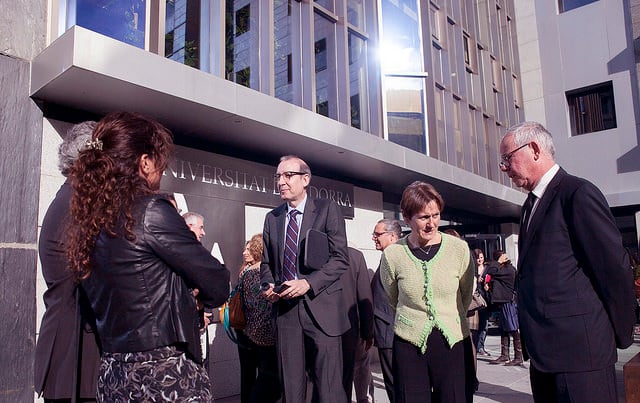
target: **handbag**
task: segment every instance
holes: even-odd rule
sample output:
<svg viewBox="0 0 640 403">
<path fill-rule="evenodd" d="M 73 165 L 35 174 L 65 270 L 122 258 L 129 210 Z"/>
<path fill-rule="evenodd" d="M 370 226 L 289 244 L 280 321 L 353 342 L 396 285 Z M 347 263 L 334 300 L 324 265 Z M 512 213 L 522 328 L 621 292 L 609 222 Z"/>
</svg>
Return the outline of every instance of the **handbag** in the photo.
<svg viewBox="0 0 640 403">
<path fill-rule="evenodd" d="M 239 282 L 231 293 L 228 303 L 228 313 L 229 323 L 230 327 L 239 330 L 243 330 L 246 325 L 246 319 L 243 308 L 243 300 L 242 296 L 243 292 L 242 281 L 244 276 L 243 274 Z"/>
<path fill-rule="evenodd" d="M 472 300 L 469 307 L 468 311 L 478 310 L 487 307 L 487 303 L 478 290 L 475 290 L 473 294 L 472 295 Z"/>
</svg>

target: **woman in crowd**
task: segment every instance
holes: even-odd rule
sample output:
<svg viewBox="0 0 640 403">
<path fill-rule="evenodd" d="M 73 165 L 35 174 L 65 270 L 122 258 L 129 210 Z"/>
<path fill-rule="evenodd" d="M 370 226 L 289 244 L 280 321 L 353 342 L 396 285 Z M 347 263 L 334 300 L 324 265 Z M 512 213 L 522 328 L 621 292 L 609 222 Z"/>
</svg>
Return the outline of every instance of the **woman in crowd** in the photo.
<svg viewBox="0 0 640 403">
<path fill-rule="evenodd" d="M 491 315 L 490 305 L 485 308 L 478 311 L 478 331 L 472 332 L 473 342 L 476 347 L 477 355 L 488 357 L 492 355 L 485 350 L 484 346 L 488 328 L 488 321 Z M 473 252 L 476 259 L 476 268 L 477 290 L 487 303 L 490 304 L 489 298 L 484 286 L 487 272 L 487 265 L 483 251 L 480 249 L 474 249 Z"/>
<path fill-rule="evenodd" d="M 86 292 L 94 313 L 103 350 L 97 388 L 97 399 L 102 402 L 129 401 L 211 401 L 211 394 L 208 376 L 202 364 L 195 301 L 189 290 L 198 287 L 200 301 L 212 308 L 223 304 L 228 295 L 229 272 L 198 242 L 176 210 L 167 199 L 156 193 L 173 148 L 171 133 L 160 124 L 139 114 L 119 112 L 109 114 L 99 122 L 88 145 L 71 169 L 69 177 L 73 188 L 67 250 L 70 267 Z"/>
<path fill-rule="evenodd" d="M 238 339 L 238 348 L 241 370 L 241 403 L 272 402 L 277 402 L 280 396 L 280 384 L 278 376 L 274 323 L 271 317 L 272 304 L 263 298 L 260 286 L 260 266 L 263 249 L 263 241 L 262 234 L 256 234 L 246 243 L 243 253 L 243 259 L 244 263 L 240 273 L 240 285 L 238 289 L 241 294 L 242 305 L 246 320 L 245 329 L 237 331 Z"/>
<path fill-rule="evenodd" d="M 516 299 L 514 287 L 515 283 L 516 271 L 507 254 L 501 250 L 496 250 L 493 255 L 494 261 L 488 266 L 487 273 L 491 279 L 487 287 L 490 291 L 490 298 L 493 304 L 497 306 L 500 314 L 501 340 L 501 355 L 489 364 L 503 364 L 509 366 L 523 365 L 523 356 L 518 324 Z M 510 336 L 513 338 L 514 346 L 514 359 L 510 360 L 509 352 Z"/>
<path fill-rule="evenodd" d="M 396 402 L 469 402 L 473 401 L 474 381 L 474 368 L 472 348 L 466 316 L 472 296 L 474 273 L 474 266 L 467 243 L 453 236 L 439 232 L 438 227 L 444 202 L 440 195 L 432 185 L 417 181 L 408 186 L 403 192 L 400 208 L 405 221 L 411 229 L 411 234 L 384 249 L 380 267 L 382 282 L 390 302 L 396 309 L 394 328 L 393 368 Z"/>
</svg>

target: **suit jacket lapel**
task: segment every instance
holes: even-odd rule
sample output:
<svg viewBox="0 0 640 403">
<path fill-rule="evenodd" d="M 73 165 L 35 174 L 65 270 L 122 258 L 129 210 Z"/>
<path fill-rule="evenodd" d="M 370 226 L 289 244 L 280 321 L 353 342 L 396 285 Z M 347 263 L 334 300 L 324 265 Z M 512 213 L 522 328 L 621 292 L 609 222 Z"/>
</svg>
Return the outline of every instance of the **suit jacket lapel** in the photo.
<svg viewBox="0 0 640 403">
<path fill-rule="evenodd" d="M 282 265 L 284 261 L 284 244 L 285 230 L 286 220 L 285 220 L 287 209 L 287 205 L 286 203 L 277 208 L 274 212 L 274 216 L 276 220 L 276 231 L 275 236 L 277 248 L 277 255 L 279 260 L 276 266 L 278 273 L 274 273 L 276 280 L 283 280 L 282 271 Z"/>
<path fill-rule="evenodd" d="M 531 244 L 531 242 L 535 237 L 538 230 L 543 223 L 548 209 L 550 205 L 555 198 L 558 192 L 558 187 L 566 173 L 561 167 L 547 187 L 534 212 L 530 219 L 529 225 L 527 230 L 526 239 L 521 239 L 520 248 L 518 262 L 519 269 L 522 265 L 520 264 L 523 260 Z"/>
<path fill-rule="evenodd" d="M 299 247 L 303 242 L 306 238 L 307 231 L 311 228 L 317 214 L 316 209 L 315 201 L 307 195 L 307 200 L 300 230 L 298 242 Z M 302 255 L 304 251 L 299 249 L 298 254 L 298 262 L 301 262 Z"/>
</svg>

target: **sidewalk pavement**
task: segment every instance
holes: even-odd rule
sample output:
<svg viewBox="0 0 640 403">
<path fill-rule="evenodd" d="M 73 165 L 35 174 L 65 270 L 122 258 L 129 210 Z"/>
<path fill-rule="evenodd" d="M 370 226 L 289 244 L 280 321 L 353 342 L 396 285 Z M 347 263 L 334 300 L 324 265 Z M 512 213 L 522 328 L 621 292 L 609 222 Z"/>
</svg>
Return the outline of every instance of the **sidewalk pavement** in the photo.
<svg viewBox="0 0 640 403">
<path fill-rule="evenodd" d="M 528 368 L 530 363 L 526 362 L 523 367 L 506 367 L 502 365 L 490 365 L 489 362 L 500 355 L 500 336 L 491 334 L 486 339 L 485 347 L 492 357 L 478 357 L 478 378 L 480 382 L 479 388 L 474 397 L 474 402 L 529 403 L 533 401 L 531 393 Z M 640 335 L 636 335 L 635 342 L 627 349 L 618 351 L 618 360 L 616 367 L 619 403 L 624 403 L 623 365 L 635 355 L 640 352 Z M 375 401 L 379 403 L 389 403 L 384 388 L 383 379 L 377 362 L 372 368 L 375 389 Z M 215 399 L 219 403 L 240 403 L 240 396 L 232 396 L 222 399 Z M 510 352 L 513 356 L 513 346 Z"/>
</svg>

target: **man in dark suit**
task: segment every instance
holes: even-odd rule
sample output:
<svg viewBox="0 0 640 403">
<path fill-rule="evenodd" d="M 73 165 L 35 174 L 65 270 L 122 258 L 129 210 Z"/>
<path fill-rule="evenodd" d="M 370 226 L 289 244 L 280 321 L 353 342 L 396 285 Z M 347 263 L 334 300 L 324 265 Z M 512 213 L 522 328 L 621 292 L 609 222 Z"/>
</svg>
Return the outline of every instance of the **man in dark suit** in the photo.
<svg viewBox="0 0 640 403">
<path fill-rule="evenodd" d="M 348 401 L 342 383 L 342 359 L 341 336 L 350 326 L 345 305 L 341 276 L 349 267 L 344 218 L 335 202 L 328 200 L 307 197 L 307 188 L 311 179 L 310 169 L 303 160 L 295 156 L 281 157 L 275 176 L 280 194 L 285 203 L 268 213 L 265 219 L 263 235 L 264 248 L 261 266 L 261 280 L 264 288 L 263 295 L 274 304 L 277 332 L 277 345 L 281 380 L 286 403 L 306 402 L 307 373 L 314 386 L 314 401 L 339 403 Z M 326 234 L 328 241 L 328 260 L 320 267 L 312 268 L 305 266 L 303 255 L 307 231 L 312 228 Z M 281 290 L 274 289 L 274 285 L 287 287 Z"/>
<path fill-rule="evenodd" d="M 372 293 L 374 302 L 374 341 L 378 351 L 381 369 L 383 376 L 385 387 L 390 403 L 395 403 L 394 387 L 392 369 L 392 355 L 394 331 L 395 310 L 389 303 L 380 278 L 380 271 L 376 270 L 371 282 Z M 402 227 L 400 221 L 389 219 L 382 219 L 375 225 L 372 235 L 372 240 L 374 241 L 376 249 L 382 252 L 388 246 L 396 242 L 402 236 Z"/>
<path fill-rule="evenodd" d="M 350 329 L 342 335 L 344 387 L 349 401 L 351 402 L 352 390 L 355 385 L 356 402 L 365 403 L 374 401 L 374 386 L 369 364 L 368 352 L 373 343 L 373 305 L 369 274 L 363 253 L 349 246 L 349 270 L 343 274 L 342 279 L 347 303 L 346 307 L 351 325 Z"/>
<path fill-rule="evenodd" d="M 96 384 L 100 362 L 99 341 L 94 331 L 95 325 L 90 306 L 85 296 L 76 285 L 72 272 L 68 268 L 64 242 L 66 225 L 72 191 L 70 183 L 66 180 L 58 191 L 44 217 L 38 245 L 43 277 L 48 285 L 43 297 L 46 308 L 41 324 L 35 354 L 35 392 L 43 395 L 45 402 L 51 401 L 62 402 L 78 398 L 85 402 L 96 401 Z M 72 127 L 67 133 L 58 153 L 60 172 L 66 177 L 81 150 L 85 148 L 86 142 L 91 140 L 91 134 L 97 122 L 83 122 Z"/>
<path fill-rule="evenodd" d="M 530 192 L 524 207 L 519 239 L 519 251 L 517 283 L 519 317 L 525 354 L 531 359 L 530 374 L 533 397 L 536 402 L 616 402 L 617 398 L 614 363 L 618 360 L 616 348 L 627 348 L 632 342 L 635 302 L 632 287 L 632 279 L 619 232 L 603 194 L 590 182 L 568 174 L 554 162 L 554 145 L 550 134 L 540 123 L 526 122 L 508 129 L 500 144 L 501 159 L 500 167 L 511 179 L 515 185 Z"/>
</svg>

